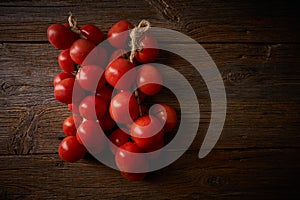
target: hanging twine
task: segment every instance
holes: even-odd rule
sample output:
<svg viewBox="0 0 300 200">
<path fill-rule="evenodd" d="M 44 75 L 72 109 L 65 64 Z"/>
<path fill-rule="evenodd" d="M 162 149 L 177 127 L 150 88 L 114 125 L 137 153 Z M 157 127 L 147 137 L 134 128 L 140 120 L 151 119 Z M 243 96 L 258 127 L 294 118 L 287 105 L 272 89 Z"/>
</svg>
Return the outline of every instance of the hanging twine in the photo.
<svg viewBox="0 0 300 200">
<path fill-rule="evenodd" d="M 144 37 L 144 33 L 149 30 L 150 26 L 150 22 L 146 20 L 142 20 L 138 25 L 138 26 L 133 29 L 130 33 L 131 42 L 130 47 L 131 45 L 131 51 L 129 59 L 132 64 L 133 62 L 133 61 L 135 54 L 136 48 L 137 50 L 140 46 L 140 43 L 141 41 Z M 134 92 L 138 104 L 139 110 L 139 115 L 141 116 L 143 115 L 140 104 L 139 94 L 137 88 Z"/>
</svg>

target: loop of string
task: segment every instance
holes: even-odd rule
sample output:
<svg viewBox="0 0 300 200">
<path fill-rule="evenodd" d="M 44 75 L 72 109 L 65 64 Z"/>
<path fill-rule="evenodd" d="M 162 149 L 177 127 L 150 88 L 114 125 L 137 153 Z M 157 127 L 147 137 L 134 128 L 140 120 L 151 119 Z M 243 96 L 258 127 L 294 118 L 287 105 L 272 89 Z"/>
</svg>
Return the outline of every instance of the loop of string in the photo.
<svg viewBox="0 0 300 200">
<path fill-rule="evenodd" d="M 137 27 L 136 27 L 130 32 L 131 44 L 131 53 L 129 58 L 130 62 L 133 62 L 133 60 L 135 53 L 136 49 L 138 49 L 141 41 L 143 38 L 144 34 L 148 29 L 149 31 L 150 26 L 150 22 L 146 20 L 142 20 Z"/>
<path fill-rule="evenodd" d="M 150 22 L 146 20 L 142 20 L 138 25 L 138 26 L 133 29 L 130 33 L 131 42 L 130 47 L 131 45 L 131 51 L 129 59 L 132 64 L 133 62 L 133 61 L 135 54 L 136 48 L 137 50 L 140 46 L 140 43 L 144 36 L 144 33 L 149 30 L 150 26 Z M 139 110 L 139 115 L 141 116 L 143 115 L 140 103 L 139 94 L 137 88 L 134 92 L 138 104 Z"/>
</svg>

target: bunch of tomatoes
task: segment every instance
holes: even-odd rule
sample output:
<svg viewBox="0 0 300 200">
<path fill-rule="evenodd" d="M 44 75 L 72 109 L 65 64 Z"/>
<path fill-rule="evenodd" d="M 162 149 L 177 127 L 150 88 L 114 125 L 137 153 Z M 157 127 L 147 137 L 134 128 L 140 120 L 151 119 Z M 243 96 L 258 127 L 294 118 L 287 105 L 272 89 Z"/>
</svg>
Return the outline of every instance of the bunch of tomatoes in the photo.
<svg viewBox="0 0 300 200">
<path fill-rule="evenodd" d="M 49 42 L 58 49 L 62 50 L 58 56 L 58 63 L 63 72 L 57 74 L 54 79 L 54 96 L 58 101 L 68 105 L 72 115 L 65 119 L 62 127 L 66 136 L 59 145 L 58 152 L 61 159 L 67 162 L 75 162 L 83 158 L 88 152 L 94 155 L 103 152 L 107 147 L 115 157 L 115 163 L 122 175 L 129 180 L 136 181 L 144 179 L 146 172 L 134 172 L 138 167 L 146 171 L 151 161 L 159 158 L 160 150 L 165 144 L 165 135 L 171 132 L 177 124 L 176 110 L 167 104 L 156 104 L 149 109 L 143 103 L 147 97 L 158 93 L 162 87 L 162 76 L 157 68 L 149 63 L 155 60 L 159 52 L 156 39 L 146 32 L 140 36 L 138 48 L 132 52 L 127 52 L 131 39 L 129 33 L 135 28 L 129 21 L 125 20 L 120 21 L 113 25 L 108 32 L 107 37 L 108 43 L 114 51 L 108 52 L 106 48 L 100 45 L 104 38 L 102 31 L 96 26 L 92 24 L 87 24 L 81 27 L 74 23 L 74 18 L 69 19 L 69 23 L 63 24 L 53 24 L 48 27 L 47 34 Z M 148 156 L 144 153 L 156 151 L 155 156 Z M 128 59 L 133 52 L 134 60 Z M 138 153 L 138 157 L 131 154 Z"/>
</svg>

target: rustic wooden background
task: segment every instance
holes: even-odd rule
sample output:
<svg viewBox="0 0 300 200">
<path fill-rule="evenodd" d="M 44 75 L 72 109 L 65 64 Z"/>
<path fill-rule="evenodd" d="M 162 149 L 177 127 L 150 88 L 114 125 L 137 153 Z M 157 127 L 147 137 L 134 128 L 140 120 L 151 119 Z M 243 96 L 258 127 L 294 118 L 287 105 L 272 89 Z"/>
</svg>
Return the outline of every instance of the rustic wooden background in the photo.
<svg viewBox="0 0 300 200">
<path fill-rule="evenodd" d="M 219 0 L 214 1 L 206 0 L 151 0 L 85 1 L 20 1 L 5 1 L 0 1 L 0 39 L 1 43 L 0 104 L 0 199 L 115 199 L 204 199 L 212 198 L 245 199 L 285 199 L 299 194 L 300 162 L 300 115 L 300 23 L 299 4 L 285 1 L 246 1 L 236 0 L 228 2 Z M 187 152 L 176 162 L 164 169 L 150 174 L 146 180 L 141 182 L 130 182 L 122 178 L 118 172 L 102 165 L 90 157 L 73 164 L 63 163 L 57 156 L 57 148 L 62 136 L 61 122 L 70 114 L 65 105 L 56 102 L 53 96 L 52 78 L 60 71 L 56 60 L 59 52 L 47 42 L 46 33 L 47 27 L 52 23 L 64 22 L 70 10 L 78 19 L 80 24 L 95 23 L 106 33 L 112 24 L 121 19 L 127 19 L 136 24 L 142 19 L 147 19 L 155 26 L 169 28 L 183 32 L 199 42 L 211 55 L 223 76 L 228 100 L 228 111 L 225 126 L 221 137 L 213 151 L 205 159 L 198 160 L 197 155 L 208 126 L 210 115 L 210 102 L 207 89 L 200 76 L 195 74 L 191 66 L 176 56 L 162 53 L 158 61 L 176 68 L 188 78 L 198 96 L 201 112 L 201 122 L 197 137 Z M 154 97 L 153 101 L 176 101 L 165 90 L 158 97 Z M 185 45 L 174 40 L 174 45 Z"/>
</svg>

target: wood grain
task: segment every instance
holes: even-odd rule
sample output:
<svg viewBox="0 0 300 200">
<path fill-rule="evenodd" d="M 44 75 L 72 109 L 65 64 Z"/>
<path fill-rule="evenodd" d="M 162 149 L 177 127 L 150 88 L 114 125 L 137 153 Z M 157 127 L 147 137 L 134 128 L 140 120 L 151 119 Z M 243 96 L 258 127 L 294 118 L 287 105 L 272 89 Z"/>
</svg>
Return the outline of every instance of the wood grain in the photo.
<svg viewBox="0 0 300 200">
<path fill-rule="evenodd" d="M 143 199 L 147 198 L 162 199 L 289 199 L 299 194 L 297 183 L 300 177 L 300 145 L 299 127 L 300 117 L 300 32 L 298 4 L 293 1 L 241 1 L 235 0 L 228 2 L 221 1 L 195 0 L 147 0 L 143 1 L 121 0 L 96 2 L 92 0 L 84 1 L 34 1 L 0 1 L 0 171 L 0 199 Z M 218 67 L 225 85 L 228 105 L 225 125 L 220 139 L 212 152 L 202 160 L 198 159 L 197 154 L 209 125 L 211 113 L 209 93 L 206 85 L 202 78 L 188 62 L 177 55 L 162 50 L 156 62 L 173 67 L 186 77 L 197 94 L 201 115 L 198 134 L 187 152 L 179 159 L 168 167 L 148 175 L 145 181 L 134 183 L 123 179 L 118 172 L 101 164 L 89 156 L 79 162 L 71 164 L 62 162 L 57 155 L 57 147 L 64 135 L 61 128 L 62 121 L 71 114 L 65 106 L 55 101 L 53 94 L 53 78 L 60 70 L 57 63 L 58 51 L 47 42 L 46 31 L 49 24 L 65 22 L 69 11 L 78 18 L 79 24 L 92 23 L 97 25 L 106 33 L 112 24 L 121 19 L 127 19 L 136 24 L 142 19 L 148 19 L 153 26 L 173 29 L 186 34 L 199 42 L 208 52 Z M 179 104 L 170 91 L 163 89 L 160 94 L 147 99 L 146 104 L 166 102 L 172 105 L 180 112 Z M 166 35 L 165 39 L 175 48 L 196 48 L 194 45 Z"/>
<path fill-rule="evenodd" d="M 81 1 L 68 1 L 54 0 L 50 4 L 46 1 L 3 1 L 0 5 L 0 29 L 1 41 L 46 41 L 46 36 L 45 32 L 50 23 L 57 22 L 63 22 L 70 11 L 79 18 L 79 24 L 94 23 L 98 25 L 105 31 L 115 22 L 121 19 L 127 19 L 136 24 L 143 18 L 150 20 L 153 26 L 172 28 L 183 32 L 200 42 L 271 42 L 275 43 L 290 42 L 299 42 L 300 28 L 298 21 L 298 11 L 299 3 L 292 1 L 285 2 L 279 1 L 231 1 L 226 3 L 220 0 L 212 2 L 208 1 L 191 0 L 187 2 L 184 0 L 177 1 L 173 0 L 145 1 L 127 1 L 123 0 L 103 1 L 96 3 L 92 0 L 85 1 L 83 7 Z"/>
<path fill-rule="evenodd" d="M 38 198 L 49 199 L 53 198 L 82 199 L 90 199 L 98 198 L 109 199 L 113 198 L 120 199 L 128 198 L 139 199 L 144 198 L 150 195 L 156 199 L 187 199 L 214 198 L 238 198 L 244 195 L 246 199 L 263 198 L 267 196 L 275 196 L 279 199 L 293 197 L 297 191 L 297 175 L 299 178 L 299 155 L 297 150 L 285 149 L 286 150 L 272 149 L 266 150 L 238 150 L 229 152 L 214 150 L 212 154 L 205 159 L 199 160 L 196 151 L 189 151 L 177 161 L 165 169 L 149 174 L 147 178 L 142 182 L 129 182 L 121 178 L 118 172 L 100 164 L 92 159 L 86 159 L 73 164 L 64 163 L 55 155 L 9 156 L 4 156 L 0 157 L 2 164 L 0 170 L 0 175 L 2 179 L 0 186 L 5 189 L 1 194 L 1 199 L 14 198 L 33 199 Z"/>
</svg>

